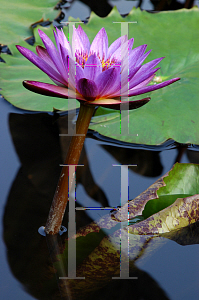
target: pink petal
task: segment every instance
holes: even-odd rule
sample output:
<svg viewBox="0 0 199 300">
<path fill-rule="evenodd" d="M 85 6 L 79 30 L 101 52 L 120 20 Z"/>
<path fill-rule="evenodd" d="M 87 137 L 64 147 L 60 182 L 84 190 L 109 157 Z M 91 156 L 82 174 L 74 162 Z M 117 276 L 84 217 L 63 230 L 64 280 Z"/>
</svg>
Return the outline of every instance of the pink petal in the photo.
<svg viewBox="0 0 199 300">
<path fill-rule="evenodd" d="M 84 70 L 85 78 L 95 81 L 95 80 L 100 73 L 102 73 L 102 66 L 101 62 L 97 56 L 95 55 L 97 54 L 90 55 L 85 65 Z"/>
<path fill-rule="evenodd" d="M 104 60 L 104 62 L 107 58 L 108 46 L 108 38 L 106 32 L 104 28 L 102 28 L 97 34 L 94 39 L 91 45 L 90 50 L 89 57 L 92 54 L 96 53 L 98 57 L 99 57 L 101 61 Z"/>
</svg>

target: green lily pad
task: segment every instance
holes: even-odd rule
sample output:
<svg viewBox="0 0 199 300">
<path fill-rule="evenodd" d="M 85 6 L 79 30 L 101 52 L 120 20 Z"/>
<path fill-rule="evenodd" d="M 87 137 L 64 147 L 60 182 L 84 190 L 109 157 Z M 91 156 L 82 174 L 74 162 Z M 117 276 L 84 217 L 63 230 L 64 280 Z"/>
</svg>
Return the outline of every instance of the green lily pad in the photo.
<svg viewBox="0 0 199 300">
<path fill-rule="evenodd" d="M 49 97 L 37 94 L 29 91 L 23 87 L 22 82 L 25 80 L 32 80 L 44 82 L 49 83 L 53 83 L 48 76 L 34 65 L 31 62 L 21 55 L 13 44 L 8 46 L 9 47 L 13 55 L 2 54 L 2 58 L 7 62 L 5 64 L 0 62 L 0 86 L 2 90 L 1 93 L 4 97 L 8 101 L 15 106 L 26 110 L 39 111 L 52 111 L 55 109 L 65 111 L 69 109 L 74 109 L 79 106 L 79 102 L 73 99 L 71 100 Z M 47 33 L 50 38 L 53 39 L 53 25 L 49 28 L 45 28 L 38 26 L 34 31 L 36 32 L 35 37 L 35 45 L 31 46 L 22 40 L 19 44 L 24 47 L 27 48 L 36 53 L 35 46 L 38 45 L 43 45 L 41 40 L 38 34 L 38 28 L 40 28 Z M 69 101 L 69 108 L 68 105 L 68 100 Z"/>
<path fill-rule="evenodd" d="M 0 43 L 8 45 L 13 43 L 17 43 L 23 38 L 27 38 L 32 35 L 32 31 L 30 25 L 42 19 L 45 20 L 49 19 L 52 20 L 58 15 L 59 11 L 54 10 L 54 6 L 59 2 L 56 0 L 39 0 L 41 1 L 34 0 L 30 1 L 26 0 L 16 0 L 18 1 L 12 0 L 8 1 L 4 0 L 1 0 L 1 8 L 0 29 L 1 27 Z"/>
<path fill-rule="evenodd" d="M 92 12 L 88 24 L 81 23 L 91 42 L 101 27 L 105 27 L 109 38 L 109 45 L 120 36 L 120 31 L 121 24 L 112 22 L 138 22 L 129 24 L 129 38 L 134 37 L 134 47 L 144 44 L 148 44 L 147 50 L 153 50 L 147 58 L 146 62 L 150 61 L 155 58 L 165 56 L 164 60 L 159 65 L 161 68 L 157 73 L 154 84 L 158 81 L 162 81 L 177 77 L 181 77 L 180 81 L 176 82 L 169 86 L 159 90 L 131 98 L 135 100 L 150 96 L 152 101 L 140 108 L 129 112 L 129 134 L 120 134 L 120 114 L 109 109 L 110 114 L 107 114 L 108 110 L 100 108 L 97 119 L 94 118 L 94 123 L 90 125 L 90 129 L 95 130 L 101 134 L 124 142 L 154 145 L 160 144 L 171 138 L 180 143 L 190 143 L 199 144 L 199 121 L 198 117 L 199 103 L 199 87 L 198 82 L 199 78 L 199 34 L 198 30 L 199 14 L 198 8 L 194 8 L 190 10 L 183 9 L 176 11 L 162 12 L 153 14 L 133 8 L 126 18 L 122 18 L 115 7 L 110 14 L 105 18 L 100 18 Z M 10 46 L 11 50 L 14 55 L 13 60 L 9 58 L 10 65 L 5 64 L 0 66 L 2 70 L 0 81 L 3 96 L 14 105 L 24 109 L 46 111 L 52 111 L 53 108 L 66 110 L 67 108 L 63 99 L 52 98 L 48 97 L 36 96 L 30 92 L 26 92 L 23 87 L 17 87 L 23 79 L 38 80 L 49 82 L 47 77 L 39 70 L 25 59 L 12 50 L 14 46 Z M 13 63 L 17 59 L 21 59 L 21 65 Z M 36 33 L 37 28 L 35 32 L 36 39 L 36 43 L 41 44 Z M 3 59 L 8 62 L 7 55 L 2 55 Z M 45 29 L 46 33 L 51 36 L 50 30 Z M 75 21 L 72 17 L 68 21 Z M 69 31 L 64 28 L 65 34 Z M 127 115 L 123 122 L 127 121 Z M 11 87 L 15 91 L 10 91 Z M 20 45 L 24 45 L 22 41 Z"/>
<path fill-rule="evenodd" d="M 144 94 L 143 97 L 151 96 L 151 101 L 146 105 L 138 109 L 129 112 L 129 135 L 120 134 L 120 114 L 114 113 L 112 120 L 107 120 L 107 116 L 101 118 L 99 123 L 94 119 L 95 124 L 91 124 L 90 128 L 97 131 L 102 135 L 126 142 L 133 143 L 153 145 L 161 144 L 168 139 L 171 138 L 180 143 L 190 143 L 199 144 L 199 134 L 198 130 L 199 122 L 198 116 L 199 102 L 199 88 L 198 84 L 199 76 L 199 34 L 198 30 L 199 14 L 199 10 L 196 8 L 190 10 L 183 9 L 178 11 L 164 12 L 153 14 L 142 12 L 138 9 L 133 9 L 127 17 L 122 21 L 137 21 L 137 24 L 129 24 L 129 37 L 134 37 L 135 41 L 134 46 L 144 44 L 148 44 L 147 49 L 153 50 L 145 62 L 158 57 L 166 56 L 160 64 L 161 69 L 156 73 L 160 80 L 167 80 L 176 77 L 181 77 L 181 80 L 165 88 L 149 93 Z M 120 30 L 119 24 L 110 24 L 113 20 L 117 18 L 117 13 L 115 9 L 110 15 L 109 27 L 105 27 L 109 20 L 103 20 L 103 25 L 111 38 L 116 37 L 116 29 L 118 37 Z M 94 24 L 97 29 L 97 17 L 92 16 L 90 24 Z M 138 97 L 132 97 L 132 99 L 142 99 L 142 94 Z M 100 113 L 103 114 L 103 108 Z"/>
<path fill-rule="evenodd" d="M 195 194 L 199 194 L 199 188 L 197 183 L 199 179 L 199 166 L 192 164 L 182 164 L 176 163 L 171 171 L 170 171 L 168 176 L 164 178 L 164 183 L 167 185 L 161 187 L 157 190 L 157 194 L 158 198 L 150 200 L 146 204 L 144 209 L 142 213 L 145 219 L 158 212 L 171 205 L 179 198 L 184 198 L 195 195 Z"/>
<path fill-rule="evenodd" d="M 192 196 L 190 195 L 179 194 L 175 194 L 173 195 L 167 195 L 161 196 L 157 199 L 155 199 L 148 201 L 146 205 L 142 214 L 144 218 L 145 219 L 149 218 L 152 215 L 159 212 L 160 211 L 173 204 L 176 200 L 176 199 L 186 197 Z"/>
</svg>

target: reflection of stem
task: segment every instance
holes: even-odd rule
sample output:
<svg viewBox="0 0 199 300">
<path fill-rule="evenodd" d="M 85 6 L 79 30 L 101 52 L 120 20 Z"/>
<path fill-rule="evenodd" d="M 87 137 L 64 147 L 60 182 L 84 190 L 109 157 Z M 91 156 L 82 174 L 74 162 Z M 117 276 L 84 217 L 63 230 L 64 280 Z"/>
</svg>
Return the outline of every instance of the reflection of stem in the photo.
<svg viewBox="0 0 199 300">
<path fill-rule="evenodd" d="M 65 166 L 62 169 L 62 170 L 52 203 L 46 224 L 45 229 L 46 234 L 56 234 L 59 232 L 62 221 L 68 200 L 68 189 L 69 193 L 72 185 L 73 178 L 68 179 L 69 171 L 69 167 Z M 77 121 L 76 126 L 76 135 L 73 136 L 70 144 L 66 159 L 64 165 L 77 165 L 79 160 L 84 142 L 90 122 L 92 116 L 96 106 L 88 106 L 81 104 Z M 67 185 L 69 180 L 69 186 Z"/>
<path fill-rule="evenodd" d="M 184 146 L 178 145 L 177 149 L 178 153 L 176 158 L 174 164 L 178 162 L 179 164 L 185 151 L 188 147 L 187 145 L 182 145 Z"/>
</svg>

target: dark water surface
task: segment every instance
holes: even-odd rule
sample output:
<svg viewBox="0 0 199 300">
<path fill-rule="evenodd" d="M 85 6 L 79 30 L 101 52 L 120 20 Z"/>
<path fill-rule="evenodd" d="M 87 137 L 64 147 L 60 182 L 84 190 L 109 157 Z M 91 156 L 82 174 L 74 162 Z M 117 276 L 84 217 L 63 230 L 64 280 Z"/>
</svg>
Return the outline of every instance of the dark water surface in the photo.
<svg viewBox="0 0 199 300">
<path fill-rule="evenodd" d="M 1 135 L 0 159 L 1 171 L 1 198 L 0 203 L 1 223 L 0 268 L 0 299 L 4 300 L 11 299 L 65 299 L 63 293 L 61 298 L 56 280 L 56 275 L 52 276 L 52 263 L 45 237 L 38 234 L 38 227 L 45 225 L 45 223 L 60 172 L 59 164 L 63 162 L 69 142 L 67 138 L 60 138 L 59 133 L 66 133 L 67 116 L 59 117 L 44 113 L 36 114 L 25 114 L 11 105 L 0 97 Z M 120 205 L 121 178 L 119 168 L 113 167 L 114 164 L 137 164 L 137 167 L 129 168 L 129 199 L 133 199 L 146 189 L 169 170 L 178 159 L 183 163 L 199 163 L 199 155 L 197 148 L 183 149 L 177 150 L 176 145 L 172 144 L 164 148 L 128 147 L 111 143 L 111 141 L 100 141 L 90 133 L 86 139 L 81 161 L 86 167 L 77 172 L 77 183 L 76 198 L 79 206 L 90 207 L 108 206 L 113 207 Z M 195 300 L 199 299 L 199 240 L 195 237 L 199 232 L 197 223 L 187 233 L 191 240 L 190 245 L 183 245 L 168 239 L 164 239 L 160 246 L 150 252 L 147 250 L 135 263 L 137 280 L 113 280 L 103 287 L 99 285 L 99 290 L 93 294 L 89 294 L 85 299 L 148 299 Z M 102 210 L 92 210 L 85 212 L 80 211 L 76 213 L 77 229 L 109 213 Z M 84 19 L 89 16 L 89 7 L 71 6 L 70 15 Z M 72 299 L 81 299 L 83 289 L 80 288 L 79 295 Z M 67 227 L 67 213 L 63 223 Z M 80 5 L 76 0 L 75 5 Z"/>
<path fill-rule="evenodd" d="M 51 115 L 45 113 L 37 114 L 23 114 L 2 99 L 1 104 L 1 184 L 1 217 L 3 221 L 1 228 L 1 289 L 1 299 L 32 299 L 31 293 L 37 299 L 57 299 L 47 296 L 42 281 L 46 276 L 42 274 L 44 266 L 40 267 L 45 259 L 50 263 L 50 258 L 45 238 L 39 235 L 37 231 L 45 222 L 60 170 L 59 164 L 65 154 L 68 142 L 63 137 L 59 144 L 59 132 L 63 133 L 66 122 L 66 116 L 56 119 Z M 97 140 L 90 135 L 86 140 L 83 160 L 88 162 L 87 172 L 77 175 L 77 185 L 76 198 L 80 206 L 88 207 L 95 206 L 115 206 L 120 205 L 120 195 L 121 181 L 119 168 L 114 168 L 112 164 L 138 164 L 137 171 L 135 167 L 129 170 L 129 198 L 133 199 L 169 170 L 175 161 L 178 151 L 171 146 L 160 152 L 114 146 L 110 143 Z M 161 291 L 159 296 L 151 298 L 149 288 L 149 296 L 145 298 L 135 297 L 135 299 L 198 299 L 199 291 L 199 261 L 198 257 L 199 249 L 199 244 L 184 246 L 167 239 L 163 244 L 151 253 L 147 253 L 136 261 L 136 266 L 148 275 L 144 282 L 147 290 L 149 281 L 155 281 Z M 105 215 L 108 211 L 94 210 L 96 211 L 77 212 L 77 229 Z M 181 158 L 181 162 L 198 162 L 199 152 L 192 150 L 185 150 Z M 102 290 L 95 299 L 113 299 L 114 292 L 111 287 L 110 291 Z M 40 276 L 41 288 L 36 279 Z M 129 289 L 128 284 L 124 290 Z M 88 186 L 91 181 L 93 186 Z M 125 288 L 121 286 L 120 291 Z M 134 285 L 138 285 L 134 280 Z"/>
</svg>

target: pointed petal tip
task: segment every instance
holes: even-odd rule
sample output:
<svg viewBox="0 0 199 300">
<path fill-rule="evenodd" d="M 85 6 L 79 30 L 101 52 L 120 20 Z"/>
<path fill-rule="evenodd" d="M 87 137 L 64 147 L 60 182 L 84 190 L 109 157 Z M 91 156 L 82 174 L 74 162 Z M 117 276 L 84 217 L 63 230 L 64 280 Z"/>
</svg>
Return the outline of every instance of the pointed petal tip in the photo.
<svg viewBox="0 0 199 300">
<path fill-rule="evenodd" d="M 18 45 L 16 45 L 17 50 L 21 53 L 21 51 L 24 51 L 22 50 L 27 49 L 22 46 Z"/>
<path fill-rule="evenodd" d="M 40 29 L 38 29 L 38 32 L 39 34 L 42 33 L 44 32 Z"/>
</svg>

